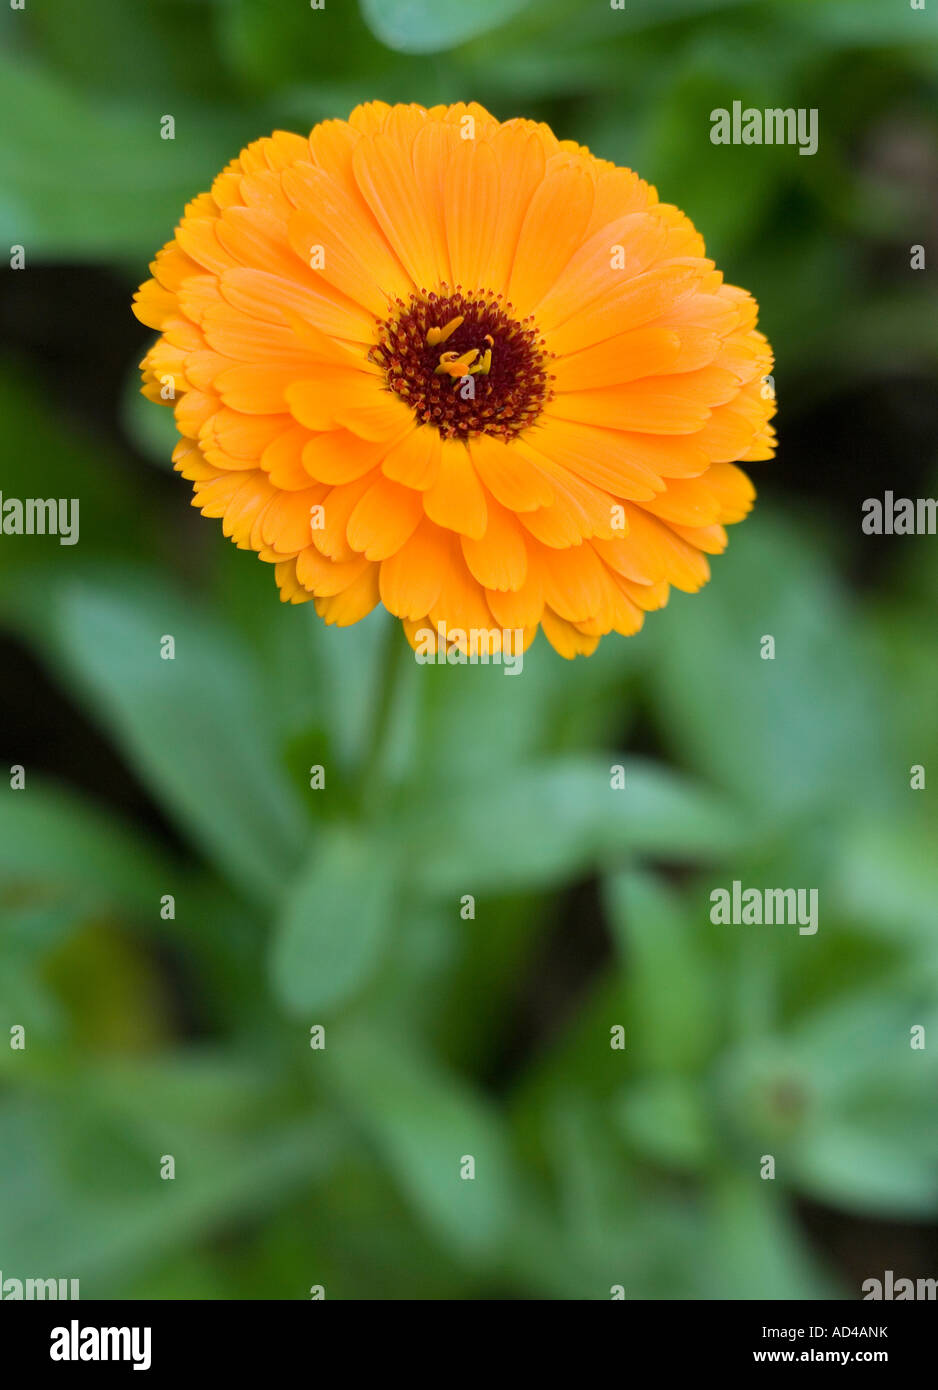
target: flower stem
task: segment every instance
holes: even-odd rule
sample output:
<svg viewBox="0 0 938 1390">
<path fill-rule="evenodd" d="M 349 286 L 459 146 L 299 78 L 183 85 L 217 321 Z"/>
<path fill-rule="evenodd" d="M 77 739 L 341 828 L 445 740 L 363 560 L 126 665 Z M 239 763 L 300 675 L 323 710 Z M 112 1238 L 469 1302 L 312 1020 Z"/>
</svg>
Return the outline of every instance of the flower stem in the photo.
<svg viewBox="0 0 938 1390">
<path fill-rule="evenodd" d="M 387 765 L 389 754 L 389 741 L 407 658 L 411 650 L 400 623 L 392 618 L 385 627 L 373 716 L 359 771 L 358 803 L 363 815 L 373 809 L 375 801 L 387 784 Z"/>
</svg>

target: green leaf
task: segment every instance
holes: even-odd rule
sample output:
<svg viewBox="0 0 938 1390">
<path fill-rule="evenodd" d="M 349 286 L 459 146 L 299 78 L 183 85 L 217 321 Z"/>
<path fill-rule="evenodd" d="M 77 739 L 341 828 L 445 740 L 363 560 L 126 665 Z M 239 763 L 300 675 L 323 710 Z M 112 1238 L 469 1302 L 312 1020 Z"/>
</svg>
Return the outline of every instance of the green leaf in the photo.
<svg viewBox="0 0 938 1390">
<path fill-rule="evenodd" d="M 705 1244 L 705 1269 L 700 1270 L 700 1297 L 715 1299 L 764 1299 L 781 1300 L 835 1297 L 838 1291 L 832 1279 L 817 1266 L 791 1215 L 772 1182 L 761 1180 L 754 1160 L 751 1174 L 747 1179 L 735 1173 L 717 1179 L 706 1195 L 708 1226 Z"/>
<path fill-rule="evenodd" d="M 65 789 L 39 781 L 27 773 L 26 787 L 19 792 L 6 791 L 0 798 L 0 885 L 38 889 L 44 894 L 79 896 L 84 907 L 123 907 L 156 915 L 161 895 L 170 891 L 180 869 L 144 844 L 139 838 L 83 798 Z"/>
<path fill-rule="evenodd" d="M 210 1126 L 180 1126 L 166 1110 L 157 1143 L 155 1123 L 148 1135 L 129 1130 L 121 1107 L 101 1106 L 90 1110 L 86 1095 L 75 1101 L 63 1087 L 52 1100 L 10 1095 L 0 1107 L 0 1150 L 4 1158 L 0 1198 L 0 1227 L 4 1234 L 4 1269 L 79 1277 L 82 1297 L 102 1297 L 129 1272 L 137 1273 L 154 1260 L 241 1221 L 261 1217 L 332 1167 L 337 1149 L 336 1126 L 320 1117 L 267 1125 L 258 1134 L 220 1134 Z M 161 1153 L 176 1158 L 176 1180 L 160 1181 Z"/>
<path fill-rule="evenodd" d="M 434 891 L 477 891 L 538 887 L 564 882 L 573 875 L 599 865 L 612 865 L 625 854 L 650 854 L 670 858 L 708 857 L 736 847 L 745 834 L 731 811 L 719 798 L 654 764 L 630 758 L 625 765 L 625 788 L 613 790 L 610 769 L 621 761 L 612 754 L 606 759 L 571 756 L 506 770 L 501 779 L 490 778 L 454 788 L 447 795 L 446 814 L 441 816 L 435 801 L 424 799 L 399 829 L 419 882 Z"/>
<path fill-rule="evenodd" d="M 709 1121 L 703 1106 L 699 1088 L 679 1077 L 662 1077 L 653 1080 L 639 1081 L 623 1094 L 617 1106 L 617 1118 L 624 1134 L 641 1153 L 656 1163 L 679 1171 L 696 1172 L 712 1157 L 713 1147 Z"/>
<path fill-rule="evenodd" d="M 395 867 L 385 848 L 358 828 L 343 826 L 325 828 L 311 858 L 291 887 L 277 927 L 271 961 L 273 984 L 280 999 L 292 1012 L 307 1013 L 339 1007 L 360 989 L 376 968 L 391 925 L 395 888 Z"/>
<path fill-rule="evenodd" d="M 910 817 L 901 822 L 894 818 L 875 820 L 850 818 L 845 827 L 837 858 L 834 863 L 834 889 L 842 909 L 859 922 L 867 924 L 886 937 L 929 945 L 935 942 L 935 904 L 938 899 L 938 864 L 934 855 L 935 839 L 934 830 Z"/>
<path fill-rule="evenodd" d="M 844 1209 L 899 1218 L 931 1216 L 938 1212 L 938 1134 L 932 1118 L 938 1067 L 933 1051 L 911 1048 L 911 1027 L 920 1023 L 928 1034 L 935 1026 L 934 1008 L 928 1000 L 884 998 L 872 994 L 848 997 L 816 1011 L 787 1036 L 768 1038 L 756 1047 L 749 1043 L 724 1062 L 722 1081 L 733 1123 L 752 1164 L 764 1152 L 776 1155 L 776 1175 L 813 1198 Z"/>
<path fill-rule="evenodd" d="M 263 698 L 253 668 L 230 634 L 181 598 L 121 573 L 108 584 L 86 580 L 65 586 L 58 596 L 59 648 L 88 696 L 97 719 L 117 741 L 133 766 L 195 842 L 236 884 L 262 899 L 276 896 L 299 861 L 306 838 L 303 809 L 280 767 L 265 719 Z M 175 639 L 175 659 L 160 658 L 164 635 Z"/>
<path fill-rule="evenodd" d="M 731 527 L 728 553 L 713 561 L 713 577 L 703 593 L 690 597 L 678 595 L 647 633 L 656 657 L 651 666 L 656 710 L 672 747 L 700 774 L 740 796 L 755 816 L 786 815 L 855 800 L 889 805 L 890 780 L 883 747 L 884 714 L 880 708 L 876 675 L 840 589 L 823 560 L 821 544 L 759 507 L 741 528 Z M 762 644 L 765 637 L 774 638 L 775 659 L 762 659 Z"/>
<path fill-rule="evenodd" d="M 701 950 L 699 938 L 678 897 L 649 875 L 628 871 L 605 880 L 604 899 L 612 928 L 623 959 L 628 1004 L 627 1049 L 642 1068 L 686 1070 L 697 1068 L 710 1057 L 720 1035 L 720 1003 L 712 964 Z"/>
<path fill-rule="evenodd" d="M 346 770 L 358 769 L 366 751 L 368 736 L 380 702 L 382 686 L 388 675 L 384 665 L 388 637 L 406 643 L 397 623 L 382 608 L 350 627 L 326 626 L 309 603 L 295 615 L 303 630 L 302 637 L 309 640 L 311 668 L 316 672 L 316 694 L 335 754 Z"/>
<path fill-rule="evenodd" d="M 910 1027 L 920 1023 L 928 1036 L 938 1025 L 933 1004 L 911 997 L 901 1001 L 872 994 L 839 1001 L 809 1018 L 795 1036 L 796 1059 L 816 1098 L 794 1151 L 795 1181 L 813 1196 L 837 1206 L 901 1218 L 932 1216 L 938 1213 L 938 1129 L 934 1122 L 934 1099 L 938 1078 L 938 1061 L 932 1048 L 912 1049 Z"/>
<path fill-rule="evenodd" d="M 33 51 L 41 52 L 46 67 L 64 77 L 73 88 L 83 89 L 92 100 L 102 93 L 123 95 L 147 103 L 165 100 L 184 87 L 195 88 L 205 95 L 212 95 L 224 86 L 224 68 L 216 61 L 207 65 L 203 55 L 214 39 L 215 5 L 173 0 L 150 0 L 146 5 L 128 5 L 122 0 L 95 0 L 97 17 L 93 44 L 88 43 L 87 10 L 84 0 L 56 0 L 55 6 L 24 4 L 22 21 L 17 15 L 13 22 L 29 26 L 25 37 Z M 146 61 L 128 61 L 128 56 L 146 54 Z"/>
<path fill-rule="evenodd" d="M 331 1030 L 322 1061 L 339 1094 L 382 1153 L 385 1161 L 411 1206 L 430 1231 L 459 1257 L 472 1262 L 491 1258 L 502 1241 L 512 1205 L 513 1180 L 504 1136 L 498 1119 L 460 1078 L 445 1071 L 397 1040 L 363 1027 L 337 1028 Z M 475 1178 L 460 1176 L 469 1157 L 475 1161 Z"/>
<path fill-rule="evenodd" d="M 252 86 L 275 92 L 278 105 L 302 89 L 306 97 L 304 117 L 308 122 L 324 115 L 345 117 L 356 102 L 378 95 L 374 83 L 381 80 L 380 96 L 387 100 L 395 100 L 386 90 L 387 79 L 417 78 L 416 62 L 399 59 L 389 66 L 387 51 L 374 37 L 354 0 L 327 1 L 318 9 L 308 2 L 271 6 L 268 0 L 232 0 L 216 10 L 219 46 L 237 75 Z"/>
<path fill-rule="evenodd" d="M 938 35 L 934 10 L 925 6 L 918 11 L 909 4 L 885 7 L 875 3 L 859 3 L 854 0 L 774 0 L 771 8 L 780 11 L 780 19 L 784 24 L 797 26 L 802 44 L 830 45 L 836 49 L 848 50 L 865 47 L 893 49 L 906 44 L 927 54 L 934 51 L 934 42 Z"/>
<path fill-rule="evenodd" d="M 158 1144 L 168 1124 L 178 1133 L 208 1129 L 215 1135 L 243 1132 L 248 1126 L 264 1126 L 283 1117 L 284 1097 L 289 1095 L 282 1076 L 272 1074 L 263 1057 L 237 1052 L 229 1045 L 226 1050 L 205 1047 L 163 1052 L 144 1058 L 118 1057 L 84 1065 L 68 1082 L 71 1094 L 90 1111 L 98 1107 L 146 1144 Z"/>
<path fill-rule="evenodd" d="M 469 5 L 462 0 L 360 0 L 363 16 L 374 34 L 389 48 L 405 53 L 430 53 L 452 48 L 500 26 L 526 7 L 530 0 L 473 0 Z"/>
<path fill-rule="evenodd" d="M 217 172 L 256 132 L 238 111 L 224 112 L 174 100 L 169 110 L 155 99 L 148 107 L 111 99 L 89 103 L 46 68 L 21 55 L 0 55 L 0 121 L 5 129 L 17 131 L 17 140 L 0 145 L 0 236 L 3 245 L 23 244 L 28 262 L 52 258 L 66 259 L 132 255 L 141 259 L 140 279 L 146 278 L 146 261 L 171 234 L 188 200 L 209 185 Z M 172 115 L 176 123 L 174 140 L 161 138 L 162 116 Z"/>
<path fill-rule="evenodd" d="M 537 1186 L 525 1185 L 524 1200 L 513 1227 L 508 1258 L 515 1267 L 525 1267 L 525 1285 L 544 1290 L 545 1297 L 609 1300 L 614 1285 L 624 1285 L 626 1299 L 678 1299 L 695 1296 L 694 1274 L 700 1249 L 699 1220 L 690 1203 L 659 1186 L 652 1186 L 624 1153 L 610 1118 L 608 1103 L 591 1100 L 577 1083 L 559 1082 L 546 1093 L 537 1133 L 542 1165 L 550 1175 L 551 1212 L 538 1212 Z M 529 1136 L 523 1143 L 526 1151 L 532 1142 Z"/>
</svg>

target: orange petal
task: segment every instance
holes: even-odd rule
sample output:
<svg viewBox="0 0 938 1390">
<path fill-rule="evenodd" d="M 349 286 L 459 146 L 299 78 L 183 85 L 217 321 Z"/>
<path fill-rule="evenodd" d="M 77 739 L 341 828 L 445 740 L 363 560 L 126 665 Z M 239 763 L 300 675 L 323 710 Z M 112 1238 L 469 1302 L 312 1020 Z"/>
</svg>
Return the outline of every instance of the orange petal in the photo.
<svg viewBox="0 0 938 1390">
<path fill-rule="evenodd" d="M 522 316 L 529 314 L 552 285 L 579 245 L 592 208 L 594 185 L 581 160 L 560 156 L 548 170 L 531 198 L 520 232 L 509 284 L 509 299 Z"/>
<path fill-rule="evenodd" d="M 471 574 L 484 587 L 495 590 L 518 590 L 524 583 L 527 573 L 527 548 L 522 530 L 513 515 L 490 498 L 487 505 L 488 518 L 484 536 L 475 540 L 463 535 L 461 540 L 462 552 Z"/>
<path fill-rule="evenodd" d="M 487 510 L 484 492 L 465 444 L 457 440 L 442 440 L 439 471 L 436 481 L 422 495 L 427 516 L 440 526 L 466 536 L 479 538 L 485 534 Z"/>
<path fill-rule="evenodd" d="M 701 271 L 694 267 L 678 265 L 658 267 L 614 289 L 591 304 L 587 312 L 575 314 L 561 326 L 551 331 L 550 341 L 552 350 L 560 356 L 572 353 L 649 323 L 668 312 L 684 298 L 691 295 L 701 279 Z"/>
<path fill-rule="evenodd" d="M 425 519 L 396 554 L 381 562 L 379 584 L 381 599 L 388 611 L 402 619 L 417 621 L 425 618 L 438 598 L 442 582 L 442 571 L 448 552 L 449 542 L 447 533 Z"/>
<path fill-rule="evenodd" d="M 311 478 L 332 485 L 348 483 L 366 476 L 378 467 L 383 456 L 384 444 L 365 441 L 343 428 L 307 435 L 302 452 L 303 467 Z"/>
<path fill-rule="evenodd" d="M 439 595 L 430 610 L 429 617 L 434 625 L 444 624 L 449 637 L 455 635 L 454 629 L 468 635 L 473 632 L 489 632 L 494 630 L 495 624 L 482 589 L 469 572 L 459 546 L 451 543 L 443 565 L 442 582 Z"/>
<path fill-rule="evenodd" d="M 339 424 L 339 412 L 373 404 L 381 399 L 372 376 L 365 372 L 345 367 L 323 365 L 317 369 L 315 375 L 301 380 L 294 379 L 286 392 L 286 399 L 291 411 L 298 422 L 313 430 L 329 430 Z"/>
<path fill-rule="evenodd" d="M 366 569 L 345 589 L 333 596 L 316 598 L 315 607 L 318 614 L 328 625 L 347 626 L 354 624 L 367 615 L 379 602 L 377 565 L 368 565 Z"/>
<path fill-rule="evenodd" d="M 685 591 L 695 592 L 708 580 L 709 570 L 705 558 L 700 551 L 664 522 L 652 516 L 642 508 L 625 504 L 629 528 L 627 537 L 617 542 L 595 541 L 595 548 L 606 563 L 626 579 L 653 582 L 664 580 Z"/>
<path fill-rule="evenodd" d="M 377 222 L 414 286 L 418 288 L 432 288 L 436 264 L 436 257 L 432 232 L 423 214 L 414 175 L 410 148 L 402 148 L 382 132 L 362 138 L 353 152 L 353 169 L 357 183 Z M 404 292 L 394 289 L 393 293 L 405 297 Z"/>
<path fill-rule="evenodd" d="M 666 491 L 654 499 L 641 504 L 645 510 L 667 522 L 673 521 L 686 526 L 707 526 L 720 520 L 720 504 L 706 484 L 706 474 L 701 478 L 672 480 Z"/>
<path fill-rule="evenodd" d="M 258 318 L 273 322 L 286 322 L 288 315 L 298 315 L 333 337 L 363 344 L 373 342 L 375 317 L 322 281 L 313 286 L 282 278 L 262 269 L 238 267 L 225 271 L 218 281 L 218 288 L 226 302 Z"/>
<path fill-rule="evenodd" d="M 518 441 L 506 442 L 487 435 L 476 435 L 471 438 L 468 445 L 473 464 L 486 487 L 501 504 L 515 512 L 528 512 L 551 504 L 554 499 L 554 491 L 538 463 L 525 455 L 518 447 Z"/>
<path fill-rule="evenodd" d="M 594 549 L 587 542 L 580 545 L 560 550 L 553 549 L 541 551 L 545 601 L 557 615 L 573 622 L 586 620 L 594 616 L 600 607 L 603 596 L 603 567 Z"/>
<path fill-rule="evenodd" d="M 623 215 L 600 229 L 576 249 L 536 308 L 537 321 L 543 330 L 550 331 L 575 315 L 586 313 L 594 300 L 648 271 L 661 254 L 666 241 L 666 229 L 654 211 Z"/>
<path fill-rule="evenodd" d="M 359 501 L 351 514 L 346 531 L 348 542 L 354 550 L 363 552 L 369 561 L 384 560 L 397 552 L 411 536 L 424 515 L 422 501 L 419 494 L 378 474 L 375 480 Z"/>
<path fill-rule="evenodd" d="M 650 326 L 625 333 L 571 355 L 557 359 L 552 365 L 555 393 L 589 390 L 617 385 L 649 375 L 667 371 L 680 355 L 681 339 L 677 330 Z"/>
<path fill-rule="evenodd" d="M 562 465 L 581 478 L 615 497 L 645 500 L 664 488 L 663 480 L 630 452 L 622 438 L 614 432 L 595 428 L 589 425 L 545 416 L 541 427 L 518 441 L 520 449 L 536 462 L 542 455 Z"/>
<path fill-rule="evenodd" d="M 546 637 L 558 654 L 567 659 L 572 659 L 578 655 L 589 655 L 596 650 L 600 637 L 586 635 L 577 630 L 574 626 L 556 614 L 546 606 L 541 617 L 542 628 Z"/>
<path fill-rule="evenodd" d="M 225 404 L 248 413 L 266 414 L 284 411 L 287 405 L 286 393 L 296 381 L 296 371 L 295 367 L 255 363 L 229 367 L 216 376 L 215 385 Z"/>
<path fill-rule="evenodd" d="M 308 165 L 284 174 L 284 186 L 288 196 L 299 205 L 288 222 L 289 243 L 298 258 L 351 300 L 361 304 L 377 317 L 385 317 L 389 299 L 408 296 L 413 286 L 382 232 L 340 185 L 323 170 Z"/>
<path fill-rule="evenodd" d="M 387 477 L 413 489 L 424 491 L 433 485 L 439 474 L 442 441 L 438 430 L 434 426 L 422 425 L 408 432 L 389 449 L 382 462 L 382 470 Z"/>
<path fill-rule="evenodd" d="M 309 438 L 309 432 L 301 426 L 294 426 L 282 433 L 265 448 L 260 460 L 261 466 L 268 474 L 271 482 L 275 487 L 290 491 L 308 488 L 313 480 L 302 462 L 303 449 Z"/>
<path fill-rule="evenodd" d="M 165 289 L 154 280 L 149 280 L 136 292 L 132 306 L 135 316 L 146 326 L 160 331 L 168 319 L 178 313 L 177 297 L 175 293 Z"/>
<path fill-rule="evenodd" d="M 309 545 L 311 540 L 312 508 L 321 504 L 323 496 L 322 489 L 312 487 L 306 490 L 279 493 L 273 498 L 265 515 L 262 531 L 262 538 L 265 544 L 281 554 L 294 554 Z"/>
<path fill-rule="evenodd" d="M 443 200 L 452 283 L 471 289 L 487 284 L 500 202 L 499 174 L 497 157 L 488 142 L 456 138 L 449 154 L 444 176 Z"/>
<path fill-rule="evenodd" d="M 347 540 L 347 527 L 351 513 L 370 484 L 370 475 L 366 475 L 353 481 L 333 487 L 327 491 L 322 504 L 321 524 L 315 527 L 312 532 L 313 543 L 321 554 L 332 560 L 344 562 L 358 558 Z"/>
<path fill-rule="evenodd" d="M 681 376 L 666 376 L 635 381 L 619 387 L 559 394 L 545 408 L 545 416 L 618 430 L 680 435 L 694 433 L 710 419 L 710 408 L 705 399 L 684 389 Z"/>
<path fill-rule="evenodd" d="M 435 262 L 433 285 L 456 284 L 450 265 L 446 229 L 446 204 L 445 183 L 450 154 L 457 140 L 457 134 L 452 127 L 441 122 L 433 121 L 424 124 L 414 137 L 412 155 L 416 194 L 422 207 L 427 224 L 429 246 Z"/>
<path fill-rule="evenodd" d="M 316 547 L 309 545 L 296 556 L 297 578 L 304 587 L 319 597 L 327 597 L 339 594 L 371 567 L 364 556 L 355 556 L 351 561 L 337 562 L 325 558 Z"/>
<path fill-rule="evenodd" d="M 722 525 L 741 521 L 751 510 L 755 497 L 755 489 L 745 472 L 730 463 L 715 463 L 707 472 L 704 479 L 708 490 L 715 498 L 720 508 L 718 520 Z"/>
<path fill-rule="evenodd" d="M 292 558 L 287 560 L 280 561 L 275 564 L 275 579 L 280 591 L 281 601 L 295 604 L 310 600 L 311 596 L 299 583 L 296 577 L 296 560 Z"/>
<path fill-rule="evenodd" d="M 544 606 L 544 596 L 542 568 L 535 560 L 533 542 L 528 555 L 527 573 L 525 581 L 516 591 L 486 590 L 486 602 L 497 623 L 503 628 L 510 630 L 522 629 L 526 630 L 537 625 L 540 621 Z"/>
<path fill-rule="evenodd" d="M 519 236 L 533 195 L 543 180 L 546 163 L 544 144 L 539 132 L 526 122 L 509 122 L 495 131 L 490 142 L 498 164 L 500 188 L 511 191 L 511 195 L 500 199 L 495 224 L 486 279 L 494 291 L 506 291 L 517 249 Z"/>
</svg>

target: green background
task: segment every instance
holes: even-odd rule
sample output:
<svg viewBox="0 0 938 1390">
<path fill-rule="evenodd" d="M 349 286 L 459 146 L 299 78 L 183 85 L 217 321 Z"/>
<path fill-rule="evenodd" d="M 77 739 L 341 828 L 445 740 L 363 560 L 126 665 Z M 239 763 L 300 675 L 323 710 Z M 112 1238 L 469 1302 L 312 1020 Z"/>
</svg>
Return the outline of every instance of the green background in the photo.
<svg viewBox="0 0 938 1390">
<path fill-rule="evenodd" d="M 863 537 L 860 505 L 867 496 L 936 494 L 937 4 L 917 12 L 904 0 L 628 0 L 623 11 L 581 0 L 328 0 L 320 12 L 299 0 L 30 0 L 0 16 L 0 247 L 25 246 L 26 271 L 3 271 L 2 490 L 6 496 L 80 497 L 81 543 L 0 536 L 3 767 L 25 765 L 26 790 L 0 789 L 0 1264 L 4 1277 L 80 1277 L 82 1297 L 255 1298 L 446 1298 L 628 1298 L 857 1297 L 864 1277 L 938 1275 L 938 863 L 935 537 Z M 190 510 L 187 486 L 170 472 L 171 420 L 137 395 L 136 365 L 151 337 L 129 315 L 129 297 L 189 200 L 248 141 L 279 127 L 301 131 L 370 99 L 483 102 L 500 118 L 526 114 L 638 171 L 695 220 L 728 280 L 753 290 L 777 355 L 780 455 L 751 469 L 761 497 L 701 596 L 676 595 L 635 639 L 605 638 L 591 659 L 566 664 L 539 638 L 516 680 L 496 668 L 399 668 L 384 740 L 374 738 L 394 628 L 382 611 L 344 632 L 278 603 L 271 571 Z M 742 104 L 819 108 L 819 151 L 710 145 L 710 109 Z M 711 925 L 708 894 L 732 883 L 818 888 L 821 930 Z M 925 244 L 928 269 L 910 270 L 911 245 Z M 13 1025 L 27 1027 L 25 1052 L 6 1046 Z M 158 659 L 161 635 L 175 636 L 176 660 Z M 326 767 L 326 790 L 309 790 L 311 765 Z M 626 767 L 626 791 L 609 789 L 612 765 Z M 475 1157 L 476 1180 L 459 1180 L 461 1156 Z M 776 660 L 759 659 L 762 635 L 775 636 Z M 925 765 L 926 790 L 910 789 L 911 766 Z M 175 116 L 175 141 L 159 139 L 162 115 Z M 763 1154 L 776 1157 L 775 1181 L 759 1178 Z M 460 918 L 461 895 L 475 895 L 475 920 Z M 175 1181 L 159 1180 L 164 1154 L 175 1156 Z M 160 919 L 162 895 L 175 895 L 175 920 Z M 910 1048 L 911 1026 L 926 1027 L 926 1049 Z"/>
</svg>

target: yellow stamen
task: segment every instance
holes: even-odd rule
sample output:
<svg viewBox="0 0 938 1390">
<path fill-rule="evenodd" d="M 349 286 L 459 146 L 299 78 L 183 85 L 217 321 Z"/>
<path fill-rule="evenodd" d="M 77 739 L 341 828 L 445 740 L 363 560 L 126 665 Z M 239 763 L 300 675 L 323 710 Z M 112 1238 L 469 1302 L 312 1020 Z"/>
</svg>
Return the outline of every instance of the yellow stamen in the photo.
<svg viewBox="0 0 938 1390">
<path fill-rule="evenodd" d="M 442 353 L 439 364 L 435 370 L 435 374 L 447 374 L 455 378 L 463 377 L 471 372 L 473 363 L 478 356 L 478 349 L 469 349 L 460 357 L 454 352 L 450 351 Z"/>
<path fill-rule="evenodd" d="M 464 321 L 465 316 L 461 315 L 451 319 L 444 327 L 431 327 L 428 331 L 426 337 L 427 345 L 432 347 L 444 342 L 457 330 Z"/>
</svg>

